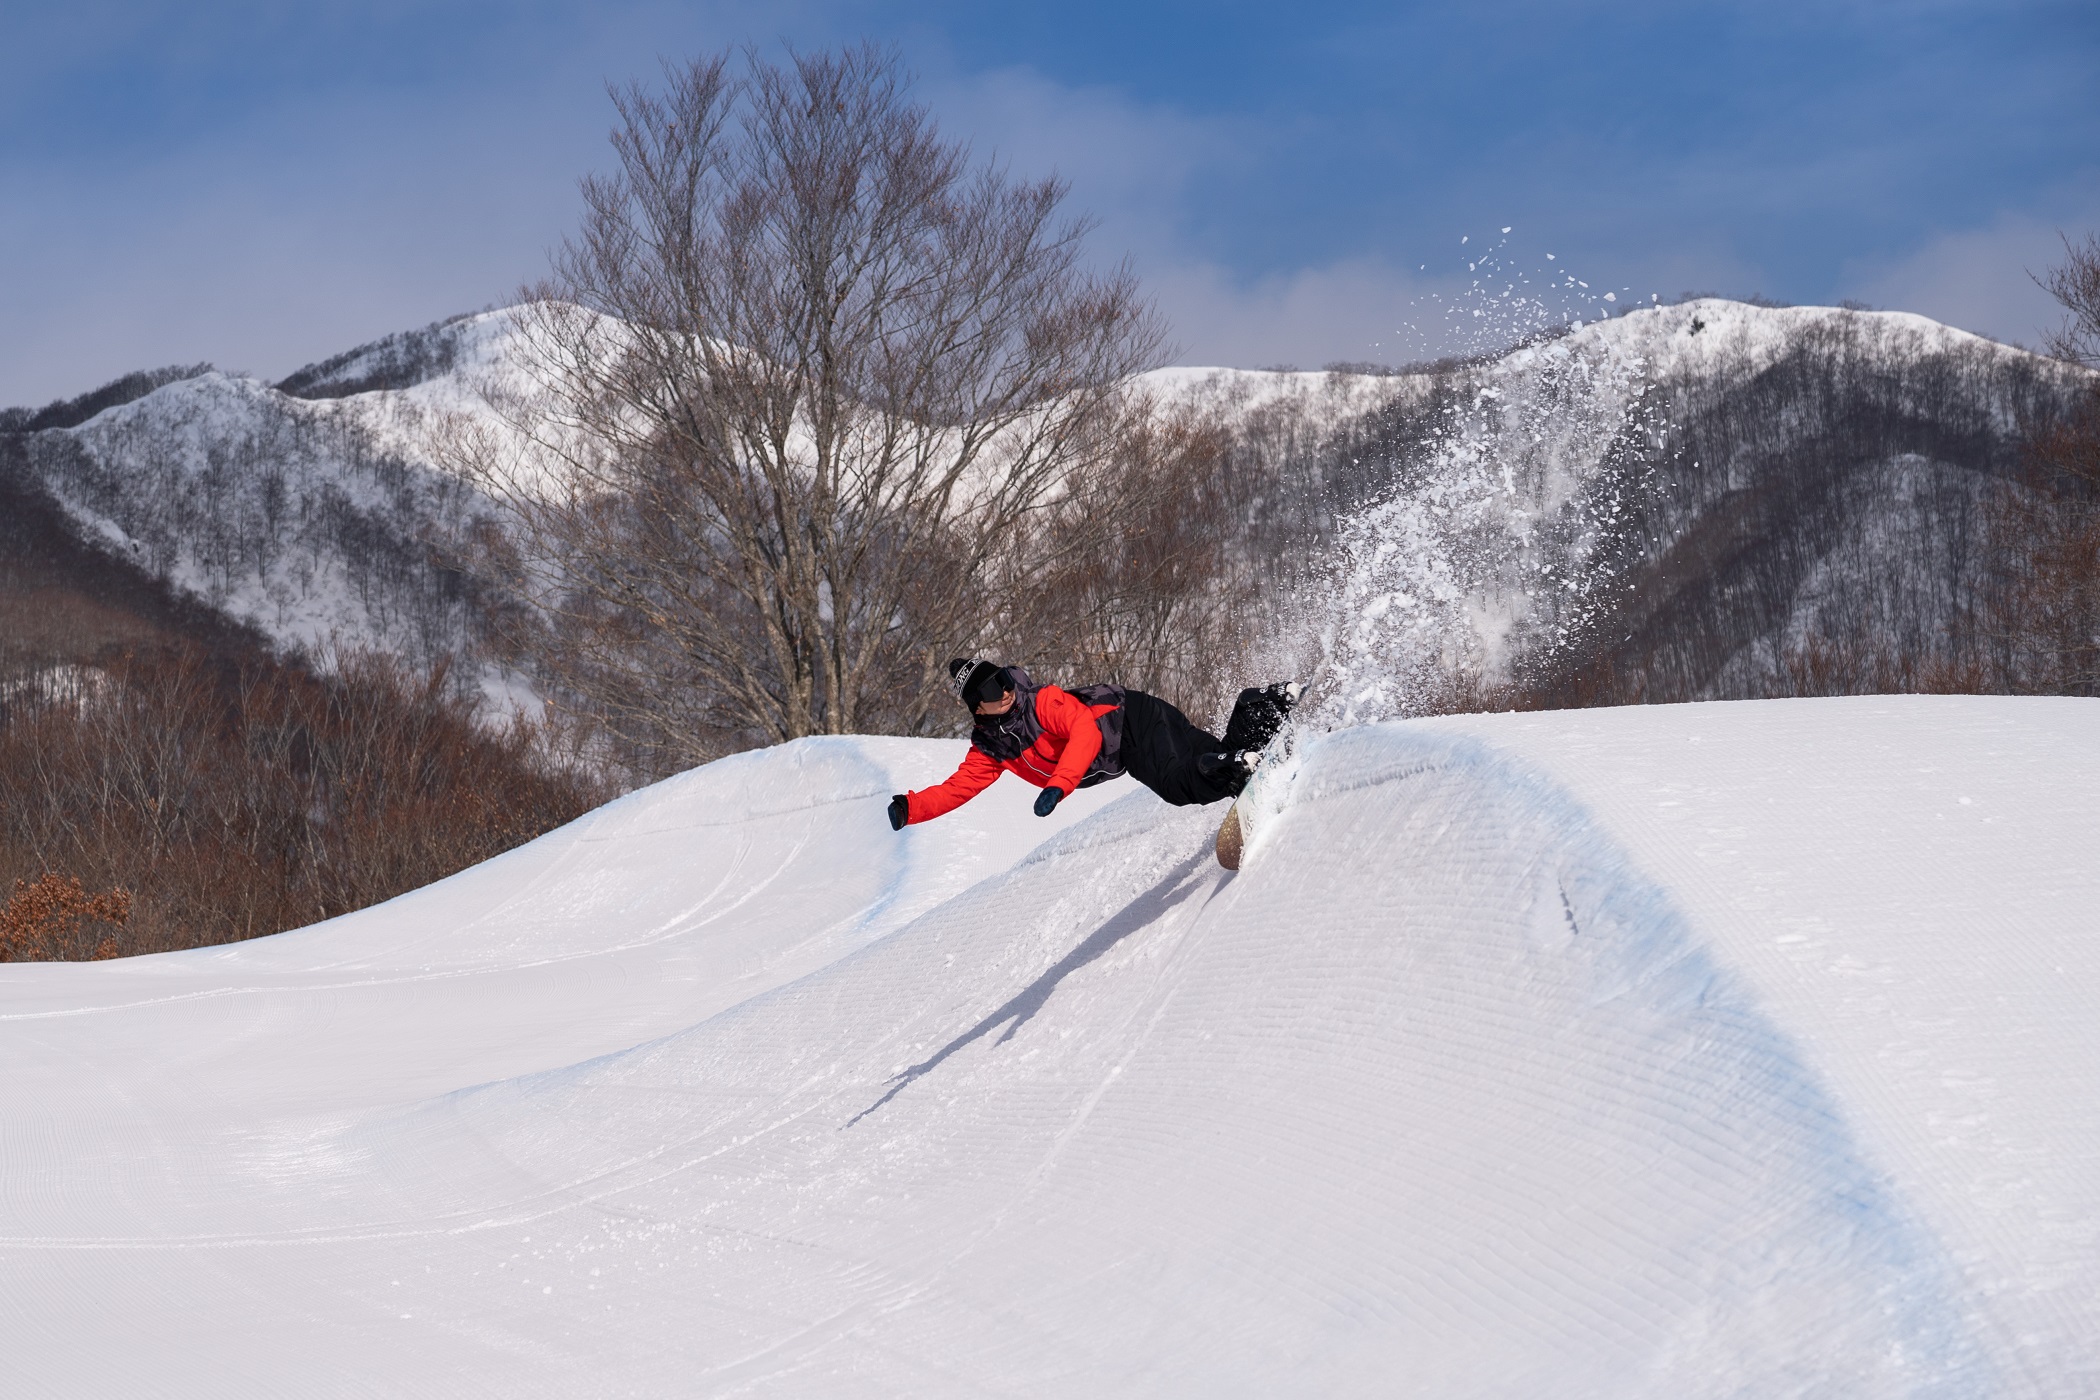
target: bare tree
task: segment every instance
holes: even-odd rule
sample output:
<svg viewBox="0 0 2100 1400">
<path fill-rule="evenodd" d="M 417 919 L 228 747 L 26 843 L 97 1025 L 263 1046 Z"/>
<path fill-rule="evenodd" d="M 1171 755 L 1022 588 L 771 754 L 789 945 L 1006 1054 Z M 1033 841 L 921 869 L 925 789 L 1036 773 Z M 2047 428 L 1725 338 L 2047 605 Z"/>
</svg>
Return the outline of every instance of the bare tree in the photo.
<svg viewBox="0 0 2100 1400">
<path fill-rule="evenodd" d="M 2100 369 L 2100 234 L 2089 234 L 2079 243 L 2065 237 L 2065 262 L 2036 280 L 2069 312 L 2068 322 L 2050 337 L 2049 348 L 2058 358 L 2090 368 Z"/>
<path fill-rule="evenodd" d="M 1217 404 L 1144 401 L 1121 431 L 1106 469 L 1088 476 L 1083 490 L 1060 498 L 1047 529 L 1063 545 L 1056 559 L 1012 592 L 1030 609 L 1011 624 L 1010 635 L 1028 639 L 1029 651 L 1017 655 L 1049 677 L 1113 681 L 1167 697 L 1194 715 L 1206 715 L 1247 681 L 1237 672 L 1264 620 L 1255 602 L 1274 574 L 1246 548 L 1246 522 L 1265 475 L 1233 468 L 1233 425 Z"/>
<path fill-rule="evenodd" d="M 1992 524 L 2007 575 L 1993 629 L 2009 650 L 2010 669 L 2018 688 L 2084 695 L 2100 694 L 2100 378 L 2088 378 L 2066 413 L 2030 429 L 2025 491 L 2009 497 Z M 2100 370 L 2100 235 L 2088 235 L 2081 243 L 2065 239 L 2066 260 L 2039 280 L 2069 313 L 2065 325 L 2050 337 L 2049 349 L 2067 363 Z"/>
<path fill-rule="evenodd" d="M 736 74 L 726 54 L 668 72 L 664 91 L 616 90 L 615 173 L 584 180 L 585 220 L 517 315 L 537 383 L 503 405 L 532 450 L 504 457 L 485 436 L 461 450 L 515 518 L 510 579 L 534 601 L 532 648 L 553 691 L 606 726 L 630 766 L 661 772 L 739 747 L 816 733 L 925 728 L 945 655 L 983 643 L 1014 644 L 1016 589 L 1079 545 L 1073 529 L 1046 528 L 1110 461 L 1130 406 L 1124 384 L 1160 350 L 1159 326 L 1127 269 L 1091 274 L 1080 261 L 1087 220 L 1060 220 L 1061 181 L 1017 182 L 940 136 L 891 54 L 864 47 L 770 63 L 748 52 Z"/>
</svg>

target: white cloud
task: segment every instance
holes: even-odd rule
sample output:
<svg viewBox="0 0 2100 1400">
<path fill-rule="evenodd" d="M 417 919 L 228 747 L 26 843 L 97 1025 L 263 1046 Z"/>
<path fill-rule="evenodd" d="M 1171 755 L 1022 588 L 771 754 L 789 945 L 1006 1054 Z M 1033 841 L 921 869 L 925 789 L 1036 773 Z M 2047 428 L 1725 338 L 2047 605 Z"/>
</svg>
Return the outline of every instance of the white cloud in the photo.
<svg viewBox="0 0 2100 1400">
<path fill-rule="evenodd" d="M 203 359 L 273 377 L 376 336 L 508 298 L 522 281 L 545 275 L 547 249 L 575 224 L 577 176 L 608 163 L 605 76 L 652 78 L 659 54 L 693 53 L 742 32 L 764 33 L 793 16 L 756 0 L 612 0 L 584 15 L 551 18 L 465 49 L 440 81 L 325 83 L 313 91 L 272 89 L 173 140 L 148 132 L 74 155 L 22 145 L 0 153 L 0 407 L 78 394 L 132 368 Z M 339 6 L 347 23 L 410 26 L 414 7 Z M 102 46 L 71 40 L 103 31 L 75 26 L 40 47 L 52 63 Z"/>
<path fill-rule="evenodd" d="M 1419 320 L 1428 284 L 1375 259 L 1342 261 L 1241 282 L 1215 264 L 1187 262 L 1158 269 L 1148 280 L 1181 345 L 1180 363 L 1250 367 L 1286 363 L 1312 368 L 1336 361 L 1404 362 L 1445 348 L 1403 328 Z"/>
<path fill-rule="evenodd" d="M 575 110 L 563 121 L 517 109 L 479 112 L 429 103 L 393 111 L 365 102 L 314 114 L 295 140 L 250 129 L 128 169 L 90 172 L 20 165 L 0 172 L 21 201 L 0 227 L 0 322 L 0 403 L 34 403 L 83 391 L 131 368 L 201 359 L 274 377 L 369 338 L 508 297 L 520 281 L 544 270 L 544 250 L 573 218 L 575 174 L 598 155 Z"/>
<path fill-rule="evenodd" d="M 1177 219 L 1190 182 L 1204 169 L 1248 161 L 1265 138 L 1261 128 L 1240 118 L 1200 117 L 1166 105 L 1141 103 L 1114 89 L 1066 87 L 1028 68 L 1009 68 L 929 79 L 920 89 L 947 136 L 968 140 L 979 157 L 995 155 L 1018 178 L 1035 178 L 1055 171 L 1071 182 L 1077 204 L 1122 225 L 1126 236 L 1155 237 Z"/>
<path fill-rule="evenodd" d="M 2100 228 L 2100 179 L 2053 201 L 2041 212 L 2004 212 L 1985 226 L 1937 235 L 1904 258 L 1879 264 L 1856 264 L 1846 269 L 1853 296 L 1882 307 L 1913 312 L 2006 342 L 2035 346 L 2063 320 L 2060 306 L 2032 279 L 2063 261 L 2062 233 L 2076 238 Z"/>
<path fill-rule="evenodd" d="M 655 23 L 615 28 L 512 83 L 483 72 L 449 90 L 330 96 L 256 114 L 204 144 L 82 170 L 54 161 L 0 167 L 0 327 L 0 404 L 40 402 L 148 364 L 205 359 L 275 375 L 368 338 L 507 296 L 575 218 L 574 176 L 605 161 L 606 108 L 595 74 L 647 75 Z M 1481 306 L 1466 264 L 1502 224 L 1518 224 L 1511 246 L 1535 274 L 1573 269 L 1601 291 L 1628 287 L 1637 299 L 1695 289 L 1787 295 L 1719 237 L 1644 225 L 1630 206 L 1601 221 L 1595 208 L 1475 192 L 1467 222 L 1432 254 L 1366 228 L 1317 262 L 1249 256 L 1234 219 L 1289 225 L 1259 203 L 1291 149 L 1292 133 L 1239 115 L 1199 113 L 1106 87 L 1069 87 L 1024 66 L 970 73 L 938 62 L 918 89 L 945 129 L 1024 178 L 1057 171 L 1072 183 L 1071 208 L 1098 216 L 1091 251 L 1111 264 L 1127 254 L 1166 314 L 1183 363 L 1263 364 L 1371 360 L 1391 363 L 1505 343 L 1526 327 Z M 2060 260 L 2056 231 L 2100 228 L 2100 176 L 2089 176 L 2053 201 L 1936 237 L 1905 256 L 1851 264 L 1836 291 L 2030 344 L 2056 319 L 2052 303 L 2026 276 Z M 706 0 L 712 12 L 739 13 L 748 0 Z"/>
<path fill-rule="evenodd" d="M 1550 238 L 1534 219 L 1505 239 L 1496 231 L 1512 220 L 1490 195 L 1470 225 L 1449 229 L 1448 246 L 1407 256 L 1368 229 L 1350 255 L 1250 274 L 1223 255 L 1232 231 L 1204 221 L 1234 217 L 1203 194 L 1265 187 L 1289 149 L 1289 134 L 1246 117 L 1195 114 L 1167 104 L 1145 103 L 1112 88 L 1070 88 L 1023 66 L 984 72 L 929 73 L 920 90 L 949 136 L 967 139 L 980 154 L 996 154 L 1017 177 L 1035 177 L 1055 170 L 1071 184 L 1071 207 L 1099 218 L 1090 248 L 1105 263 L 1127 255 L 1169 321 L 1178 363 L 1249 366 L 1290 363 L 1312 368 L 1336 361 L 1402 362 L 1504 347 L 1537 326 L 1538 313 L 1519 313 L 1476 292 L 1469 260 L 1498 247 L 1505 266 L 1532 275 L 1522 291 L 1563 306 L 1546 284 L 1559 272 L 1582 268 L 1598 280 L 1595 292 L 1568 292 L 1564 308 L 1574 315 L 1596 315 L 1587 303 L 1626 281 L 1625 264 L 1639 262 L 1639 299 L 1691 289 L 1766 290 L 1754 269 L 1714 242 L 1597 257 L 1598 229 L 1582 237 Z M 1543 254 L 1559 247 L 1560 260 L 1549 265 Z"/>
<path fill-rule="evenodd" d="M 1421 344 L 1396 345 L 1396 328 L 1408 319 L 1429 284 L 1377 257 L 1359 257 L 1248 278 L 1231 273 L 1205 246 L 1216 242 L 1189 209 L 1191 189 L 1202 179 L 1263 163 L 1274 155 L 1275 132 L 1243 118 L 1198 116 L 1166 105 L 1144 104 L 1110 88 L 1070 89 L 1024 67 L 931 79 L 923 89 L 948 135 L 966 137 L 981 154 L 995 153 L 1017 177 L 1035 177 L 1055 171 L 1071 184 L 1071 207 L 1099 220 L 1090 248 L 1105 263 L 1128 256 L 1169 322 L 1178 363 L 1250 366 L 1290 362 L 1312 367 L 1338 360 L 1400 361 L 1424 353 Z"/>
</svg>

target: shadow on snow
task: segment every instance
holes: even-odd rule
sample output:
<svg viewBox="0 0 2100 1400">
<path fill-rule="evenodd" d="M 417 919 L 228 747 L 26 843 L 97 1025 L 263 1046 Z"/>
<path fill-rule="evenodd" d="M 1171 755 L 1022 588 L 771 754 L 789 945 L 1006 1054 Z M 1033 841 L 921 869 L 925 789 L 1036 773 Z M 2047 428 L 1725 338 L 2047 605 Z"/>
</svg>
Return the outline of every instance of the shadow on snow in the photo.
<svg viewBox="0 0 2100 1400">
<path fill-rule="evenodd" d="M 1155 922 L 1189 897 L 1197 886 L 1188 880 L 1209 853 L 1206 849 L 1177 864 L 1162 880 L 1135 898 L 1015 996 L 925 1060 L 899 1072 L 884 1095 L 845 1124 L 848 1129 L 883 1106 L 956 1053 L 1005 1023 L 1007 1027 L 996 1043 L 1004 1044 L 1038 1013 L 1061 982 L 1072 973 L 1094 961 L 1124 939 Z"/>
</svg>

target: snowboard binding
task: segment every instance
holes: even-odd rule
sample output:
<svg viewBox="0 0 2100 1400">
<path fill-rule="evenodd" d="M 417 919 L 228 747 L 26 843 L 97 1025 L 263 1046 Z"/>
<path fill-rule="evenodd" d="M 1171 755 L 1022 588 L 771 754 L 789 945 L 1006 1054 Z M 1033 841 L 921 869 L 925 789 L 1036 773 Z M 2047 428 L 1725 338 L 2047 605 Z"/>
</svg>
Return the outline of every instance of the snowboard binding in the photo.
<svg viewBox="0 0 2100 1400">
<path fill-rule="evenodd" d="M 1225 752 L 1198 757 L 1198 770 L 1233 793 L 1233 801 L 1214 841 L 1217 860 L 1226 870 L 1239 870 L 1247 835 L 1242 797 L 1267 751 L 1282 729 L 1306 688 L 1302 682 L 1282 682 L 1241 692 L 1225 735 Z"/>
</svg>

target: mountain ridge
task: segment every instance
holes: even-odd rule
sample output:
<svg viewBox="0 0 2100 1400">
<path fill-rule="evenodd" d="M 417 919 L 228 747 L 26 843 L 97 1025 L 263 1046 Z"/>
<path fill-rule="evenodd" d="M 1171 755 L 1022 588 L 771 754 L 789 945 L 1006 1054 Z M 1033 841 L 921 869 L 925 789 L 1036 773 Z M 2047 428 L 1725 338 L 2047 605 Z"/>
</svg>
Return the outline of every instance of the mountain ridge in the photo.
<svg viewBox="0 0 2100 1400">
<path fill-rule="evenodd" d="M 1160 403 L 1206 411 L 1238 436 L 1263 487 L 1249 549 L 1343 556 L 1342 565 L 1292 602 L 1299 628 L 1340 628 L 1342 666 L 1393 677 L 1415 697 L 1384 696 L 1384 714 L 1418 704 L 1432 670 L 1503 684 L 1587 667 L 1640 677 L 1620 698 L 1709 698 L 1770 693 L 1790 654 L 1828 618 L 1872 611 L 1878 636 L 1930 654 L 1983 567 L 1968 531 L 1985 494 L 2009 477 L 2021 422 L 2068 394 L 2078 371 L 1908 313 L 1772 307 L 1699 299 L 1626 312 L 1488 357 L 1385 374 L 1172 367 L 1140 377 Z M 499 516 L 492 503 L 445 467 L 436 439 L 448 419 L 489 420 L 478 381 L 524 374 L 509 310 L 495 308 L 391 335 L 301 368 L 273 385 L 196 366 L 125 378 L 41 418 L 13 411 L 16 472 L 61 503 L 83 537 L 288 650 L 318 651 L 332 641 L 379 646 L 420 660 L 475 647 L 479 600 L 445 546 Z M 1869 408 L 1893 426 L 1833 455 L 1829 442 Z M 1404 537 L 1415 554 L 1408 567 L 1367 574 L 1355 564 Z M 1913 438 L 1933 451 L 1893 450 Z"/>
</svg>

